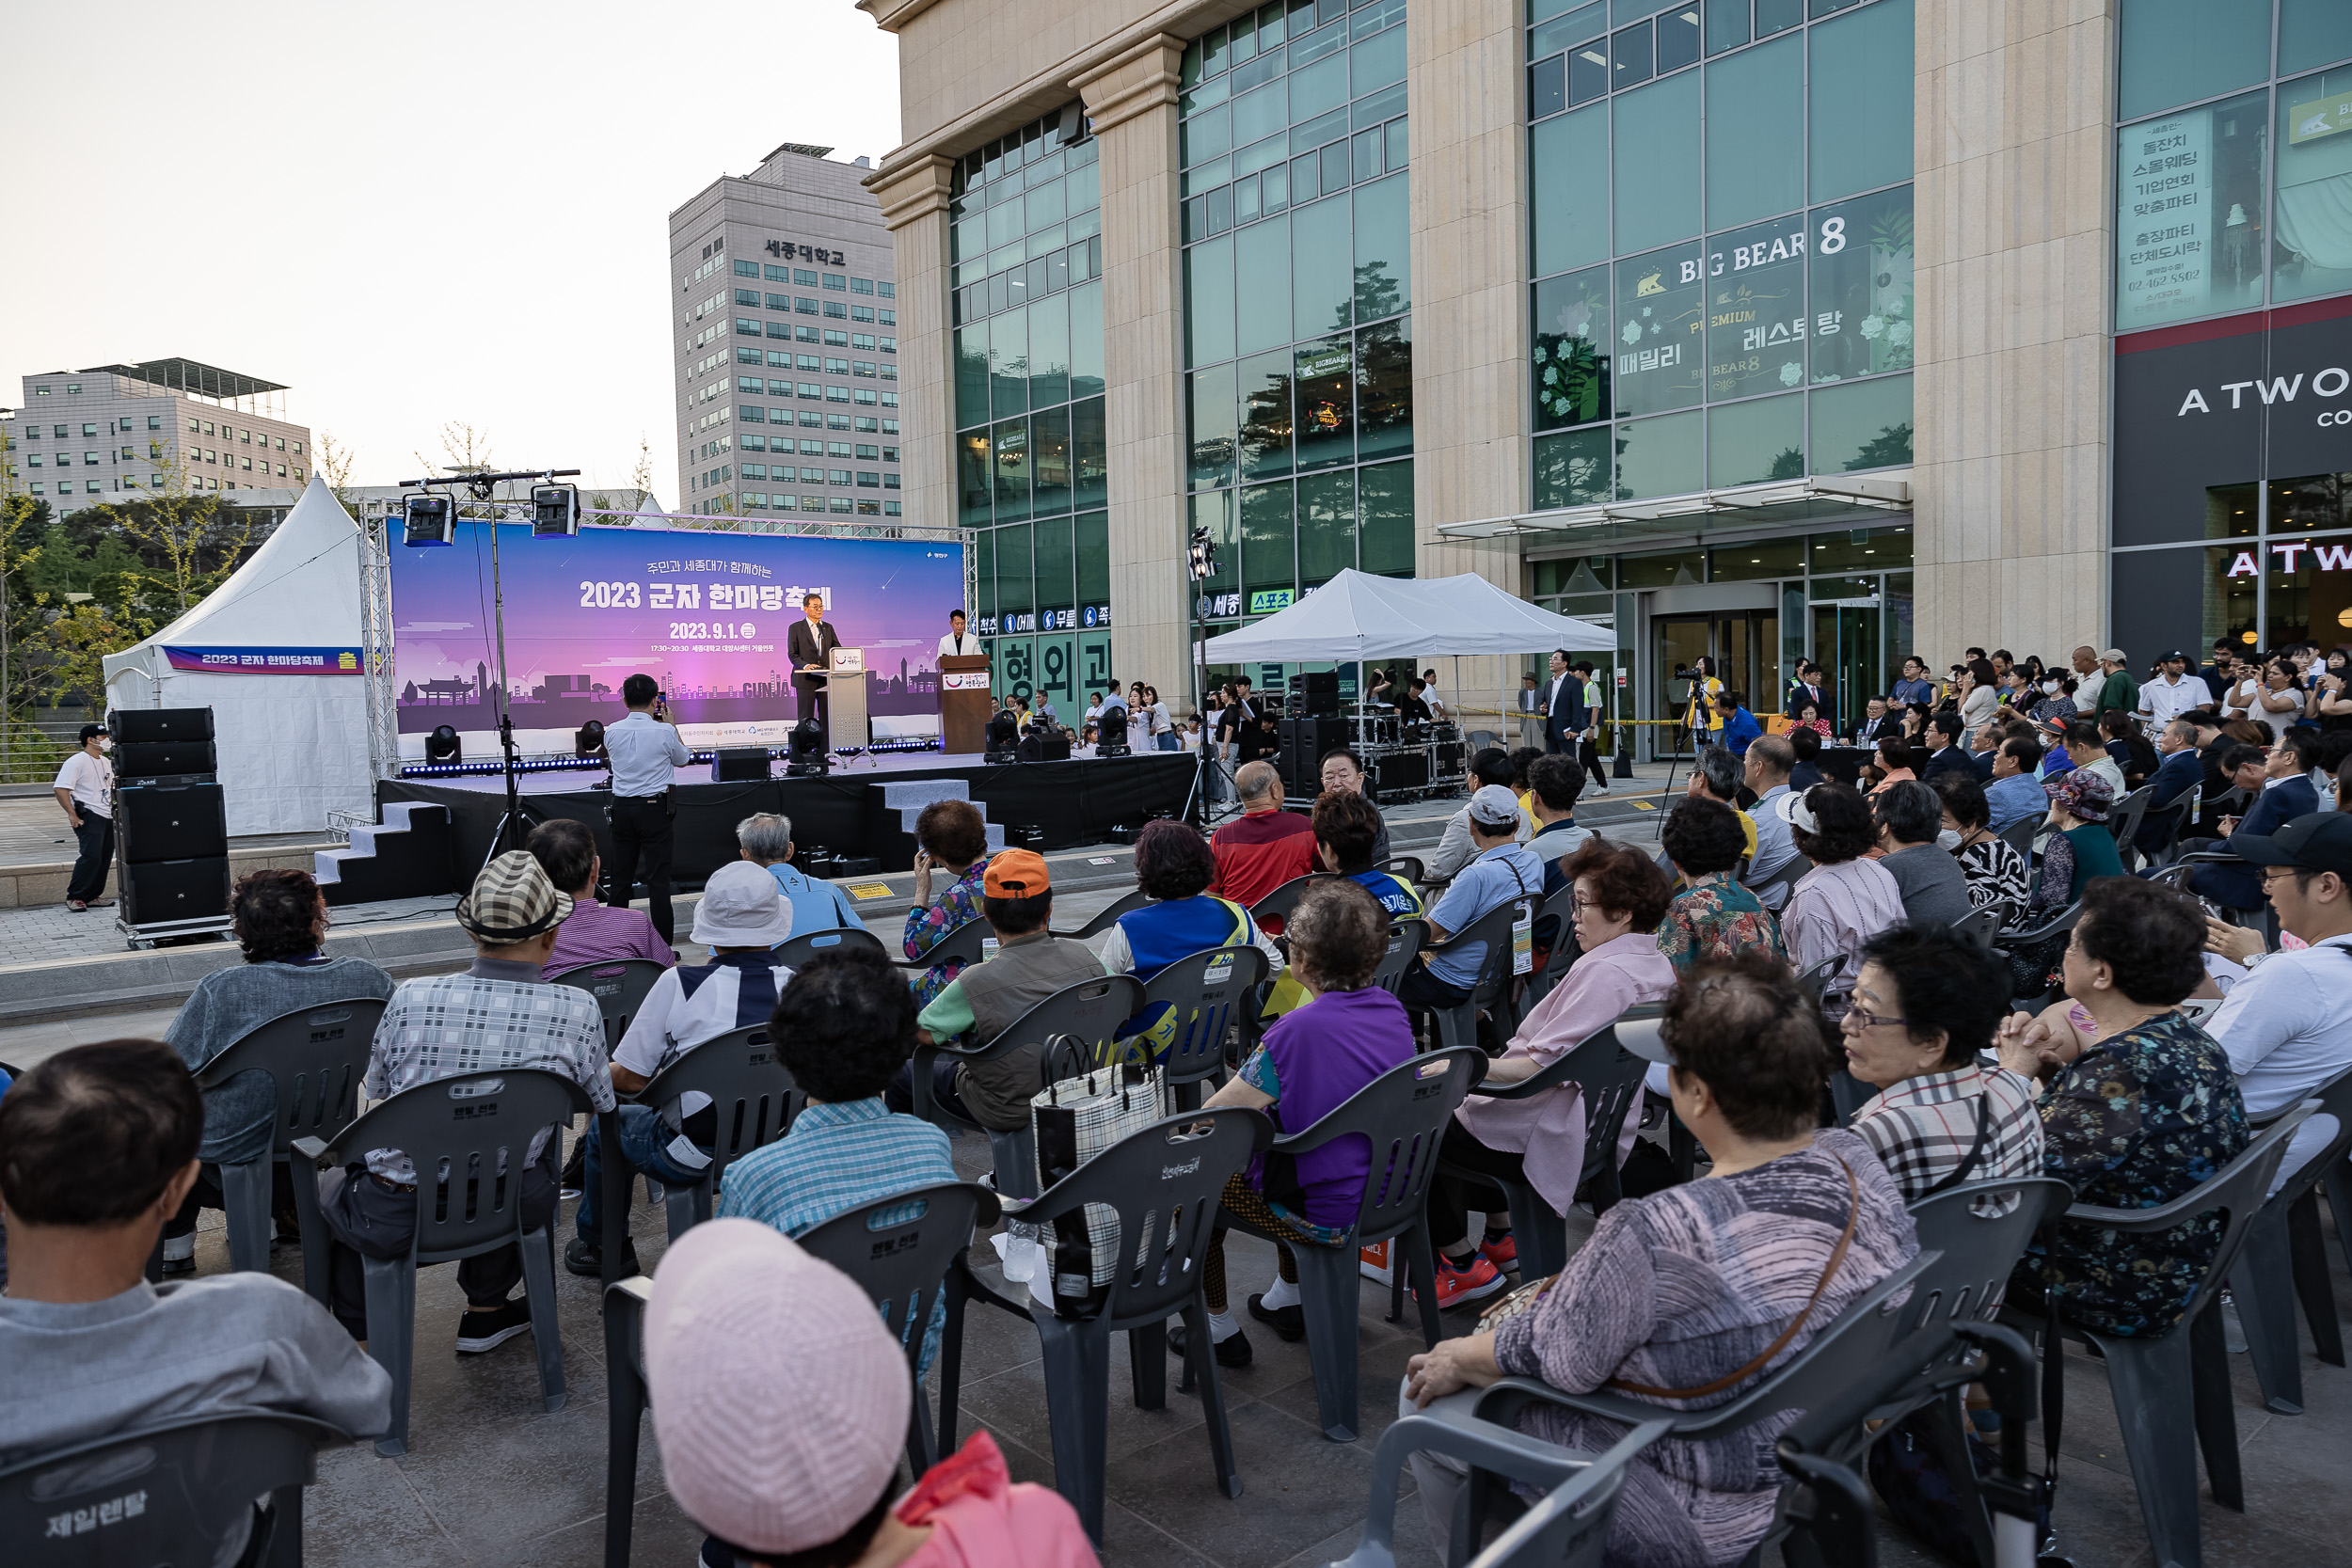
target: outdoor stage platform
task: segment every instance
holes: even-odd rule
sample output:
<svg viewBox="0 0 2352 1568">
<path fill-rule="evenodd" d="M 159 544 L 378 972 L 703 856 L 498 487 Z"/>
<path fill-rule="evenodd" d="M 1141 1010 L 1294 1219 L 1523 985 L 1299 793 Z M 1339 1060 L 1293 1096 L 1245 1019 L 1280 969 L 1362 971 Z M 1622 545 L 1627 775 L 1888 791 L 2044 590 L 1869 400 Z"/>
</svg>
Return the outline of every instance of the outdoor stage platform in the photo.
<svg viewBox="0 0 2352 1568">
<path fill-rule="evenodd" d="M 978 754 L 890 753 L 817 777 L 784 778 L 780 760 L 769 781 L 711 783 L 709 764 L 676 769 L 674 879 L 695 884 L 739 855 L 734 825 L 755 812 L 787 815 L 799 847 L 824 847 L 839 856 L 877 856 L 883 871 L 911 871 L 914 847 L 881 785 L 959 780 L 993 825 L 1040 827 L 1048 849 L 1102 842 L 1115 825 L 1139 826 L 1152 816 L 1182 814 L 1194 780 L 1194 754 L 1150 752 L 1124 757 L 990 766 Z M 503 778 L 493 774 L 378 781 L 377 807 L 403 800 L 447 805 L 453 827 L 453 886 L 464 887 L 485 860 L 504 807 Z M 610 791 L 591 787 L 607 777 L 601 768 L 528 772 L 519 779 L 521 803 L 528 822 L 571 817 L 590 826 L 609 864 L 614 849 L 606 815 Z"/>
</svg>

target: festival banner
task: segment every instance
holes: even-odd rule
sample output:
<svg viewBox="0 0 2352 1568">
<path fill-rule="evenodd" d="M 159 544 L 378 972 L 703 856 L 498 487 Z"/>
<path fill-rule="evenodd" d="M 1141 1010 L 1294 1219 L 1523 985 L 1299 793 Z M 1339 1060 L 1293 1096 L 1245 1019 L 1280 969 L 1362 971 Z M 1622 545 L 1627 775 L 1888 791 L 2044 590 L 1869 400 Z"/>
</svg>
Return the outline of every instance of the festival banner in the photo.
<svg viewBox="0 0 2352 1568">
<path fill-rule="evenodd" d="M 238 674 L 357 675 L 363 673 L 362 652 L 356 648 L 322 648 L 180 646 L 164 646 L 171 670 Z"/>
</svg>

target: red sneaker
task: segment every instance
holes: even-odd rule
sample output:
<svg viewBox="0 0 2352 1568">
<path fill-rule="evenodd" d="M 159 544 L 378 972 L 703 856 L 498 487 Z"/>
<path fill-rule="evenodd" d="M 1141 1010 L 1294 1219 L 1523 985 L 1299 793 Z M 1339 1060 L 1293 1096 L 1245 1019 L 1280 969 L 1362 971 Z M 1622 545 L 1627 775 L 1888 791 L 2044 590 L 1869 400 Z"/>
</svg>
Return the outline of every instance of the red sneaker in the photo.
<svg viewBox="0 0 2352 1568">
<path fill-rule="evenodd" d="M 1499 1270 L 1508 1271 L 1517 1268 L 1518 1257 L 1515 1235 L 1506 1232 L 1501 1240 L 1484 1240 L 1477 1251 Z"/>
<path fill-rule="evenodd" d="M 1436 1299 L 1441 1310 L 1483 1299 L 1503 1289 L 1508 1284 L 1502 1273 L 1487 1259 L 1473 1254 L 1468 1268 L 1457 1268 L 1450 1258 L 1440 1255 L 1437 1263 Z"/>
</svg>

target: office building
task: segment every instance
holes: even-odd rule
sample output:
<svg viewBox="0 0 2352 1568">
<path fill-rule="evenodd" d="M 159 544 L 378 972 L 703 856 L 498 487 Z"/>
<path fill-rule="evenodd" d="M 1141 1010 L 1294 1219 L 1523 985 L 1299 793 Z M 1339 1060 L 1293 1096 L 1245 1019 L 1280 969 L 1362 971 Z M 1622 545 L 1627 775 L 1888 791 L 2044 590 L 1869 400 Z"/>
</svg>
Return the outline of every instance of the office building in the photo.
<svg viewBox="0 0 2352 1568">
<path fill-rule="evenodd" d="M 810 517 L 902 517 L 899 349 L 893 249 L 874 196 L 859 182 L 871 171 L 870 159 L 834 160 L 830 148 L 787 142 L 771 152 L 749 176 L 719 178 L 670 215 L 670 243 L 681 513 L 787 521 Z"/>
<path fill-rule="evenodd" d="M 1761 706 L 1775 707 L 1800 657 L 1818 657 L 1849 715 L 1915 649 L 1942 666 L 1972 643 L 2062 660 L 2077 643 L 2121 643 L 2139 665 L 2169 647 L 2352 638 L 2352 9 L 2340 0 L 2096 0 L 2070 7 L 1987 7 L 1979 0 L 1283 0 L 1255 8 L 1075 0 L 1043 18 L 970 0 L 864 0 L 899 44 L 904 139 L 869 179 L 898 246 L 910 501 L 973 531 L 1001 673 L 1062 696 L 1103 668 L 1180 683 L 1196 611 L 1213 633 L 1279 610 L 1343 568 L 1428 577 L 1468 570 L 1618 632 L 1616 717 L 1662 718 L 1674 672 L 1704 652 Z M 1217 542 L 1219 575 L 1198 593 L 1184 570 L 1193 527 Z M 1506 672 L 1464 673 L 1464 697 Z"/>
<path fill-rule="evenodd" d="M 310 430 L 284 418 L 280 385 L 181 357 L 27 375 L 22 379 L 22 404 L 0 421 L 14 488 L 45 501 L 59 515 L 103 501 L 119 504 L 182 483 L 188 491 L 239 492 L 289 487 L 298 493 L 311 467 Z"/>
</svg>

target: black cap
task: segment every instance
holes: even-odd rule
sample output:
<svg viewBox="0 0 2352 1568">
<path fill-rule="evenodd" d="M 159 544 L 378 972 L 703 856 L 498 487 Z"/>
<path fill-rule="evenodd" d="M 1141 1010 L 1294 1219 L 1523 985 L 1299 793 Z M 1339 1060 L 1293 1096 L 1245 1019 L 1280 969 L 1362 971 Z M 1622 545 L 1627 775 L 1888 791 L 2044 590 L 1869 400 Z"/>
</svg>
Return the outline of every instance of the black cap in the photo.
<svg viewBox="0 0 2352 1568">
<path fill-rule="evenodd" d="M 2166 662 L 2178 661 L 2185 663 L 2192 662 L 2189 655 L 2180 650 L 2174 650 L 2164 654 L 2160 657 L 2159 662 Z"/>
<path fill-rule="evenodd" d="M 2314 872 L 2333 872 L 2352 882 L 2352 814 L 2324 811 L 2298 816 L 2270 835 L 2233 834 L 2225 842 L 2229 850 L 2249 863 L 2260 865 L 2283 865 Z"/>
<path fill-rule="evenodd" d="M 94 723 L 87 723 L 79 730 L 78 742 L 85 744 L 93 737 L 105 736 L 110 733 L 104 725 Z"/>
</svg>

